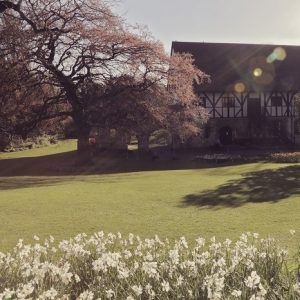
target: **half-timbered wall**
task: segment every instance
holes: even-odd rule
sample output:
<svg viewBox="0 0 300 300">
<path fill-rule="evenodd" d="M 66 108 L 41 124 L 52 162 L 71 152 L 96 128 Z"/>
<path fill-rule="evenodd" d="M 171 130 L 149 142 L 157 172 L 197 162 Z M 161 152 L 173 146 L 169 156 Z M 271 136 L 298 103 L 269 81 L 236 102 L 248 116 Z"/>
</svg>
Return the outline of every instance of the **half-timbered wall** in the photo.
<svg viewBox="0 0 300 300">
<path fill-rule="evenodd" d="M 263 96 L 263 105 L 265 109 L 265 116 L 268 117 L 288 117 L 292 116 L 293 112 L 293 101 L 294 93 L 276 92 L 272 92 L 274 93 L 264 93 Z"/>
<path fill-rule="evenodd" d="M 211 118 L 245 118 L 249 117 L 248 113 L 248 109 L 250 109 L 252 104 L 259 103 L 260 108 L 258 109 L 258 113 L 260 116 L 271 117 L 291 117 L 293 113 L 293 98 L 296 93 L 288 92 L 258 92 L 236 93 L 231 92 L 227 93 L 221 92 L 202 92 L 200 95 L 201 101 L 206 108 Z"/>
<path fill-rule="evenodd" d="M 245 102 L 243 98 L 243 95 L 239 94 L 231 93 L 201 93 L 200 96 L 208 112 L 212 118 L 227 118 L 242 117 L 246 116 L 245 113 L 247 109 L 245 106 Z"/>
</svg>

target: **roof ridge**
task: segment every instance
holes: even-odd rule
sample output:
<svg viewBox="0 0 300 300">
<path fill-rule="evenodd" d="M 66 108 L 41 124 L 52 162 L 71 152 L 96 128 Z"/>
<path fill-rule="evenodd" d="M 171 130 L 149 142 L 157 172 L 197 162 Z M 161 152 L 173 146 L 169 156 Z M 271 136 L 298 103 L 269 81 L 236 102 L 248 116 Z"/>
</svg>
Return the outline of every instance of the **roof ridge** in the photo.
<svg viewBox="0 0 300 300">
<path fill-rule="evenodd" d="M 185 41 L 178 41 L 174 40 L 176 41 L 172 41 L 172 46 L 174 43 L 183 44 L 198 44 L 217 45 L 234 45 L 257 46 L 274 46 L 293 47 L 300 47 L 300 43 L 299 45 L 291 44 L 282 44 L 278 43 L 274 44 L 268 43 L 270 44 L 262 43 L 253 43 L 235 42 L 204 42 L 206 41 L 199 42 L 189 41 L 191 42 Z"/>
</svg>

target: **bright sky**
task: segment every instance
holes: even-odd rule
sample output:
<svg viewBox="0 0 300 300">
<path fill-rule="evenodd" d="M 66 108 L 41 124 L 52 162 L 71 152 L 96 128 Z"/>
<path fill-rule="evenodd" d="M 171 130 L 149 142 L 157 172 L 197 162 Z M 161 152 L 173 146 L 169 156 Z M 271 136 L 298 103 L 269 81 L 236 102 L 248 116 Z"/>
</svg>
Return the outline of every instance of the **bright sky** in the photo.
<svg viewBox="0 0 300 300">
<path fill-rule="evenodd" d="M 139 24 L 146 25 L 156 38 L 162 41 L 167 51 L 170 51 L 172 40 L 182 41 L 209 42 L 228 42 L 251 43 L 278 44 L 291 44 L 300 45 L 300 0 L 121 0 L 118 10 L 128 21 L 131 24 Z"/>
</svg>

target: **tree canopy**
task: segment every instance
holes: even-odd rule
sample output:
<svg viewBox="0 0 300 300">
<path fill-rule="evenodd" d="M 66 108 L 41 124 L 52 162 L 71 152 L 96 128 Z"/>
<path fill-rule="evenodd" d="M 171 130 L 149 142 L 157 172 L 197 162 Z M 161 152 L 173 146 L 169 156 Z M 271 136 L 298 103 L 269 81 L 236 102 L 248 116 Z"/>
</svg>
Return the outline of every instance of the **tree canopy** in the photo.
<svg viewBox="0 0 300 300">
<path fill-rule="evenodd" d="M 60 116 L 68 116 L 72 118 L 77 128 L 78 138 L 78 149 L 83 151 L 87 148 L 90 131 L 93 126 L 114 126 L 129 130 L 133 128 L 142 132 L 150 131 L 155 124 L 181 132 L 196 132 L 199 128 L 197 122 L 206 118 L 204 110 L 199 107 L 193 84 L 202 80 L 206 75 L 194 66 L 192 57 L 188 55 L 175 55 L 170 58 L 163 48 L 162 44 L 154 39 L 150 33 L 138 27 L 131 27 L 119 16 L 114 13 L 110 2 L 102 0 L 25 0 L 17 2 L 0 1 L 1 21 L 3 25 L 3 37 L 0 42 L 0 49 L 6 64 L 10 63 L 13 53 L 19 53 L 20 59 L 15 60 L 23 64 L 26 77 L 18 83 L 25 86 L 29 78 L 38 83 L 35 92 L 40 95 L 34 117 L 28 120 L 28 124 L 34 124 L 33 119 L 38 120 Z M 5 97 L 1 97 L 1 103 L 7 101 L 7 92 Z M 32 102 L 23 105 L 29 108 Z"/>
</svg>

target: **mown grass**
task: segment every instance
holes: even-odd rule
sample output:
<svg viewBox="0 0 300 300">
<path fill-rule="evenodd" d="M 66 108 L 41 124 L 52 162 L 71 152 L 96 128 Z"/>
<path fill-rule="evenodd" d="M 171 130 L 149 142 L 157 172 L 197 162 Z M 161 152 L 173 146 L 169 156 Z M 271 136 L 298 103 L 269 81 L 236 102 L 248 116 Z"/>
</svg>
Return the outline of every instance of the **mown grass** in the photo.
<svg viewBox="0 0 300 300">
<path fill-rule="evenodd" d="M 30 242 L 34 234 L 45 237 L 51 234 L 57 239 L 68 238 L 80 232 L 92 233 L 99 230 L 127 233 L 131 232 L 146 237 L 156 234 L 173 239 L 185 235 L 189 240 L 199 236 L 209 237 L 213 235 L 222 239 L 227 237 L 235 239 L 244 231 L 258 232 L 263 235 L 271 235 L 281 240 L 283 244 L 295 249 L 297 241 L 290 239 L 288 229 L 296 229 L 300 237 L 300 185 L 299 181 L 300 171 L 300 164 L 285 164 L 260 162 L 227 166 L 209 166 L 194 162 L 173 162 L 149 161 L 145 163 L 142 158 L 115 158 L 105 153 L 96 158 L 94 165 L 77 168 L 73 165 L 75 142 L 70 141 L 53 146 L 20 152 L 0 154 L 0 250 L 6 250 L 12 247 L 20 237 Z"/>
</svg>

